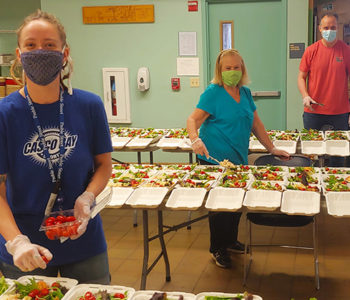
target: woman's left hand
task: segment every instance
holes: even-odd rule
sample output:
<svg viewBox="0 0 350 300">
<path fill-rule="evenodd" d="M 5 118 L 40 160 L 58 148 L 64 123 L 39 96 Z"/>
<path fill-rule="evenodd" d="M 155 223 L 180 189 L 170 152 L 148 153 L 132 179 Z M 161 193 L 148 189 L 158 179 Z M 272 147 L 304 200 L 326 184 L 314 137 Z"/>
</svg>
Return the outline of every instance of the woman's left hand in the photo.
<svg viewBox="0 0 350 300">
<path fill-rule="evenodd" d="M 288 158 L 290 157 L 290 154 L 287 152 L 283 150 L 279 149 L 275 147 L 269 152 L 273 155 L 281 157 Z"/>
</svg>

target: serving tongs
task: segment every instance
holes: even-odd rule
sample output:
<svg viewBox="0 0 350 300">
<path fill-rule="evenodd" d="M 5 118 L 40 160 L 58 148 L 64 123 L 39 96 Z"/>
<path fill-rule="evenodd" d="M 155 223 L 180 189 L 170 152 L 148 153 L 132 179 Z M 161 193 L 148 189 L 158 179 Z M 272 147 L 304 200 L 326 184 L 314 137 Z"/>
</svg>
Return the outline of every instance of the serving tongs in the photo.
<svg viewBox="0 0 350 300">
<path fill-rule="evenodd" d="M 324 106 L 324 104 L 322 103 L 314 102 L 310 104 L 312 104 L 322 106 Z"/>
<path fill-rule="evenodd" d="M 306 188 L 309 184 L 307 178 L 307 173 L 304 171 L 303 170 L 301 180 L 302 183 Z"/>
<path fill-rule="evenodd" d="M 216 162 L 220 165 L 221 165 L 221 162 L 216 159 L 213 157 L 209 155 L 209 158 Z"/>
</svg>

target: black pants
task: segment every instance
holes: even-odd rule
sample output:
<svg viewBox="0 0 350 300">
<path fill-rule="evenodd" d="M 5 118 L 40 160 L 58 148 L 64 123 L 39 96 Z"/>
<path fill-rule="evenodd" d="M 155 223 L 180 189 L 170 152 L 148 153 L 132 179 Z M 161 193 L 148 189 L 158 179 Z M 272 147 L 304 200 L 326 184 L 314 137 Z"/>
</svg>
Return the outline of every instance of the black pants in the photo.
<svg viewBox="0 0 350 300">
<path fill-rule="evenodd" d="M 231 212 L 209 212 L 209 217 L 210 239 L 210 252 L 212 253 L 220 249 L 225 249 L 229 246 L 237 241 L 238 229 L 241 213 Z M 205 161 L 200 159 L 198 159 L 199 164 L 206 165 L 210 165 L 211 163 Z"/>
</svg>

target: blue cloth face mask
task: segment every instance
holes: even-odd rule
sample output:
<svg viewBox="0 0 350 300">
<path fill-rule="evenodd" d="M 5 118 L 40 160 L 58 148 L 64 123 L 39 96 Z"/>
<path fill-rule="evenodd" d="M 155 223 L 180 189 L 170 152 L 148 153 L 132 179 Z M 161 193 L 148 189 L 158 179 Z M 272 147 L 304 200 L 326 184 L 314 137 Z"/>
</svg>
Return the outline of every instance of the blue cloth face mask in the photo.
<svg viewBox="0 0 350 300">
<path fill-rule="evenodd" d="M 33 82 L 39 85 L 43 86 L 47 85 L 56 79 L 60 73 L 62 69 L 63 65 L 63 51 L 57 51 L 49 50 L 39 49 L 21 53 L 21 62 L 26 75 Z"/>
<path fill-rule="evenodd" d="M 337 30 L 323 30 L 322 33 L 322 37 L 328 42 L 333 42 L 336 38 L 337 34 Z"/>
</svg>

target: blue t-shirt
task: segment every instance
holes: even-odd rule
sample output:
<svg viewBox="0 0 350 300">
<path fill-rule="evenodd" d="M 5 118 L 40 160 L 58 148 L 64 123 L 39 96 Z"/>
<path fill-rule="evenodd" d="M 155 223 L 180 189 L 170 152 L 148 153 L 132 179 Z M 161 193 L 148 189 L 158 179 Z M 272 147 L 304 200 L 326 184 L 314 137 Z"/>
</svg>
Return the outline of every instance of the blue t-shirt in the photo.
<svg viewBox="0 0 350 300">
<path fill-rule="evenodd" d="M 22 233 L 28 236 L 32 242 L 48 248 L 53 254 L 53 259 L 49 265 L 59 265 L 79 261 L 99 254 L 107 250 L 100 215 L 90 220 L 86 232 L 79 238 L 73 241 L 69 239 L 62 244 L 57 240 L 49 240 L 43 231 L 39 231 L 48 199 L 53 187 L 47 164 L 40 145 L 36 128 L 26 99 L 19 92 L 15 92 L 0 101 L 0 174 L 7 174 L 6 190 L 8 202 L 14 215 L 17 224 Z M 82 90 L 74 89 L 73 95 L 64 92 L 64 143 L 65 149 L 62 182 L 63 209 L 72 209 L 77 197 L 84 192 L 94 172 L 94 155 L 113 152 L 108 125 L 102 100 L 96 95 Z M 51 104 L 34 104 L 44 134 L 56 175 L 57 176 L 59 145 L 59 100 Z M 13 264 L 12 257 L 7 251 L 4 245 L 5 241 L 0 234 L 0 260 Z M 59 210 L 56 202 L 53 211 Z"/>
<path fill-rule="evenodd" d="M 201 96 L 197 108 L 202 109 L 211 115 L 205 120 L 200 128 L 200 137 L 206 146 L 210 155 L 220 161 L 227 159 L 235 164 L 248 164 L 248 157 L 249 139 L 252 127 L 256 107 L 253 101 L 250 90 L 246 87 L 240 87 L 240 102 L 238 103 L 229 95 L 223 87 L 216 84 L 210 84 Z M 215 164 L 215 162 L 203 156 L 199 156 L 199 158 Z"/>
</svg>

